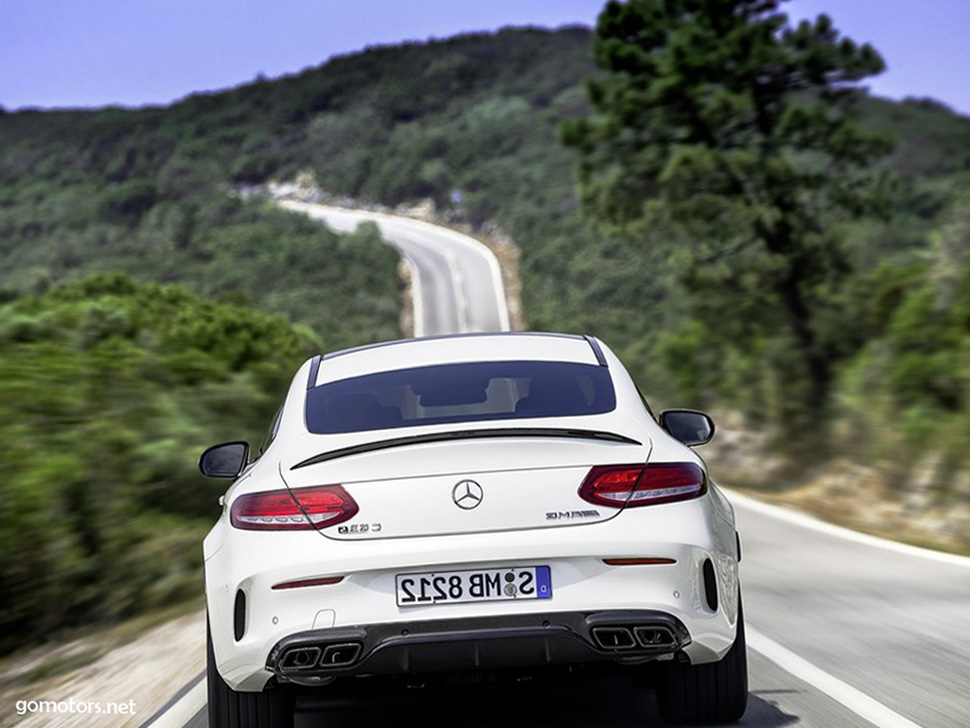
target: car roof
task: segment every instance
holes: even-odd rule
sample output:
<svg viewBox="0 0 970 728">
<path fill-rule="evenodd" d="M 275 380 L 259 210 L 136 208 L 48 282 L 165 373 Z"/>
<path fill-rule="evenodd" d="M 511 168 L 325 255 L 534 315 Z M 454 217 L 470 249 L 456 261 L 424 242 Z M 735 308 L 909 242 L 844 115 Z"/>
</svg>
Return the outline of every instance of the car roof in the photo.
<svg viewBox="0 0 970 728">
<path fill-rule="evenodd" d="M 484 332 L 478 333 L 423 337 L 374 344 L 333 352 L 314 359 L 308 387 L 361 375 L 429 365 L 481 361 L 521 360 L 570 362 L 605 366 L 606 362 L 598 341 L 591 336 L 538 332 Z"/>
</svg>

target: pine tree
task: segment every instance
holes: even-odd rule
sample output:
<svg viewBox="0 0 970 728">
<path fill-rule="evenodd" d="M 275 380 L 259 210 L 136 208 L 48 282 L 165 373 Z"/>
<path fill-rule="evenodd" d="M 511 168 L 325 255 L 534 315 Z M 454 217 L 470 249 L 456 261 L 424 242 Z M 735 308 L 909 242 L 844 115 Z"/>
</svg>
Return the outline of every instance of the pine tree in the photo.
<svg viewBox="0 0 970 728">
<path fill-rule="evenodd" d="M 891 148 L 886 139 L 859 128 L 851 112 L 859 81 L 885 69 L 879 53 L 840 35 L 826 15 L 792 26 L 776 0 L 631 0 L 606 4 L 595 29 L 594 58 L 601 72 L 587 81 L 590 114 L 563 124 L 562 141 L 579 152 L 580 197 L 587 216 L 608 232 L 654 245 L 675 241 L 667 251 L 679 262 L 687 290 L 697 294 L 697 309 L 707 311 L 711 331 L 743 336 L 775 336 L 789 340 L 803 385 L 796 396 L 802 407 L 814 412 L 827 400 L 838 343 L 820 329 L 834 314 L 829 308 L 852 268 L 834 220 L 878 214 L 886 205 L 889 178 L 872 165 Z"/>
</svg>

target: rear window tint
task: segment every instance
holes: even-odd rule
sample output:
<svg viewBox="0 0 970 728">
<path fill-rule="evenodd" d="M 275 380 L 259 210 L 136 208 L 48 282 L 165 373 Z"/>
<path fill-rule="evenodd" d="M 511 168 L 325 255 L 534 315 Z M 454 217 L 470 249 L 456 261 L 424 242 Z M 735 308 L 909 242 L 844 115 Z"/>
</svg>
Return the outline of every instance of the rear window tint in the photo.
<svg viewBox="0 0 970 728">
<path fill-rule="evenodd" d="M 615 395 L 608 367 L 562 362 L 525 361 L 497 361 L 428 366 L 384 372 L 341 380 L 310 389 L 307 394 L 306 421 L 309 431 L 319 435 L 437 424 L 601 414 L 615 409 Z"/>
</svg>

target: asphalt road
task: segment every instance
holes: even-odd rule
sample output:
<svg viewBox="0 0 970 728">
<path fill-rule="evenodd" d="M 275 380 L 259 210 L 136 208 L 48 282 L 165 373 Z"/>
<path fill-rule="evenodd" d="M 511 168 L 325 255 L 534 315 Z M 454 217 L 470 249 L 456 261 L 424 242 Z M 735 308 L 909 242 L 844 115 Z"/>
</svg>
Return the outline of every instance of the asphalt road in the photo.
<svg viewBox="0 0 970 728">
<path fill-rule="evenodd" d="M 742 579 L 748 628 L 750 681 L 749 709 L 740 725 L 761 728 L 796 726 L 803 728 L 970 728 L 970 559 L 952 557 L 863 536 L 731 493 L 743 541 Z M 377 725 L 611 727 L 662 725 L 652 693 L 623 679 L 570 680 L 560 684 L 538 682 L 506 687 L 481 686 L 409 691 L 391 695 L 346 694 L 299 707 L 297 727 Z M 425 334 L 508 328 L 494 297 L 497 288 L 480 253 L 425 224 L 380 217 L 381 232 L 412 261 L 420 280 Z M 186 722 L 175 709 L 153 725 L 205 727 L 204 692 L 198 687 L 172 703 L 191 719 Z M 344 230 L 372 214 L 287 203 Z"/>
<path fill-rule="evenodd" d="M 361 222 L 372 221 L 377 224 L 384 239 L 399 250 L 415 277 L 415 336 L 423 336 L 441 334 L 509 330 L 509 321 L 498 264 L 491 252 L 481 243 L 470 237 L 450 229 L 411 219 L 364 211 L 284 200 L 280 205 L 323 221 L 335 231 L 352 232 Z"/>
</svg>

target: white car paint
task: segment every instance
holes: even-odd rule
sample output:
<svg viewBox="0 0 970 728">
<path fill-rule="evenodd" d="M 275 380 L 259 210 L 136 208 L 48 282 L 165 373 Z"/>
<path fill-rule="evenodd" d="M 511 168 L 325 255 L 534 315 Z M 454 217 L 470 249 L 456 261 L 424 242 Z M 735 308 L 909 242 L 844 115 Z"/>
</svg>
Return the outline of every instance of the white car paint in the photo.
<svg viewBox="0 0 970 728">
<path fill-rule="evenodd" d="M 694 665 L 719 660 L 733 644 L 738 614 L 739 582 L 733 509 L 715 485 L 693 500 L 621 510 L 594 507 L 579 498 L 576 491 L 591 466 L 645 462 L 690 462 L 705 467 L 700 457 L 664 432 L 647 412 L 622 362 L 600 343 L 617 394 L 615 411 L 582 417 L 476 421 L 479 428 L 555 426 L 612 432 L 634 439 L 641 445 L 583 440 L 505 439 L 414 445 L 339 459 L 293 470 L 291 466 L 319 453 L 388 438 L 459 429 L 461 425 L 430 425 L 330 435 L 310 434 L 304 421 L 307 387 L 363 374 L 437 363 L 528 359 L 598 364 L 591 342 L 581 337 L 519 334 L 483 335 L 412 340 L 325 357 L 311 382 L 312 359 L 296 373 L 283 406 L 277 436 L 266 452 L 237 479 L 225 496 L 223 514 L 204 542 L 206 593 L 217 670 L 232 689 L 259 692 L 273 674 L 266 668 L 268 654 L 282 638 L 306 630 L 366 624 L 402 624 L 412 621 L 567 611 L 650 609 L 673 615 L 687 627 L 692 640 L 684 650 Z M 229 525 L 231 505 L 241 496 L 262 491 L 340 483 L 360 505 L 359 513 L 345 525 L 382 522 L 382 538 L 369 531 L 355 536 L 313 531 L 249 531 Z M 411 571 L 445 571 L 540 564 L 552 567 L 553 599 L 397 607 L 394 575 Z M 470 477 L 481 483 L 485 494 L 481 510 L 461 511 L 450 497 L 455 483 Z M 711 611 L 702 594 L 701 567 L 709 557 L 716 568 L 719 607 Z M 238 589 L 247 596 L 246 631 L 241 641 L 233 638 L 233 604 Z M 595 508 L 601 515 L 563 525 L 546 519 L 547 511 Z M 273 591 L 280 582 L 343 575 L 339 584 Z M 608 566 L 603 558 L 652 557 L 675 559 L 676 564 Z M 530 488 L 519 485 L 528 476 Z"/>
</svg>

